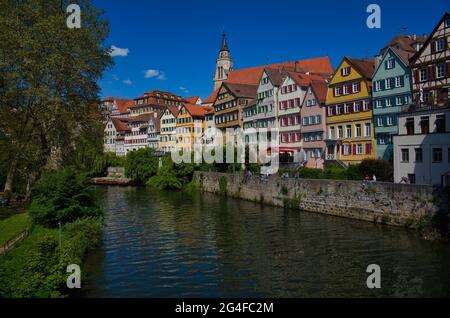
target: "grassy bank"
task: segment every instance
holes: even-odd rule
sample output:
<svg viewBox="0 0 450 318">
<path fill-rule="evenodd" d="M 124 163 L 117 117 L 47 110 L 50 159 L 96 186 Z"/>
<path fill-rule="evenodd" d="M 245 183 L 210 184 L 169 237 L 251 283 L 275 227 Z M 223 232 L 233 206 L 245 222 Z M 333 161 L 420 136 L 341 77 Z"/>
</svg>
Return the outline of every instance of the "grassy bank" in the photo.
<svg viewBox="0 0 450 318">
<path fill-rule="evenodd" d="M 24 213 L 15 215 L 1 221 L 0 222 L 0 246 L 19 235 L 25 228 L 31 224 L 31 220 L 28 214 Z"/>
</svg>

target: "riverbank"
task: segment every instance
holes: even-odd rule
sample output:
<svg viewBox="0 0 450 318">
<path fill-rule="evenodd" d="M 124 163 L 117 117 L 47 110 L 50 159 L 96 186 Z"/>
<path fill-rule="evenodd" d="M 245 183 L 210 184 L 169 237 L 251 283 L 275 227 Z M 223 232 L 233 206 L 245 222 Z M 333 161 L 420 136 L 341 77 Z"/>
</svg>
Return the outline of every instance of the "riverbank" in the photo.
<svg viewBox="0 0 450 318">
<path fill-rule="evenodd" d="M 420 226 L 426 219 L 430 219 L 440 211 L 448 211 L 448 194 L 440 189 L 429 186 L 386 183 L 370 183 L 366 185 L 358 181 L 332 180 L 319 180 L 272 177 L 266 181 L 254 176 L 246 179 L 242 174 L 230 174 L 211 172 L 195 172 L 194 181 L 202 191 L 225 195 L 279 207 L 289 208 L 379 223 L 397 226 L 412 227 Z"/>
</svg>

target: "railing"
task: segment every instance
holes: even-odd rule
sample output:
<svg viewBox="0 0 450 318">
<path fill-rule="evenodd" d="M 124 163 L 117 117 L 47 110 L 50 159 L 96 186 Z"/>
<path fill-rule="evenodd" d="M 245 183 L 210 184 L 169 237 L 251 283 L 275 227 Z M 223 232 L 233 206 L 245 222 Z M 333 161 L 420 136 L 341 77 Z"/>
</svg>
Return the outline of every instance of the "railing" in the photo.
<svg viewBox="0 0 450 318">
<path fill-rule="evenodd" d="M 18 235 L 14 238 L 8 241 L 4 244 L 0 246 L 0 255 L 2 255 L 6 253 L 15 247 L 15 245 L 24 239 L 29 233 L 31 229 L 32 225 L 30 225 Z"/>
<path fill-rule="evenodd" d="M 326 154 L 326 160 L 336 160 L 336 155 L 332 154 L 328 154 L 327 156 Z"/>
</svg>

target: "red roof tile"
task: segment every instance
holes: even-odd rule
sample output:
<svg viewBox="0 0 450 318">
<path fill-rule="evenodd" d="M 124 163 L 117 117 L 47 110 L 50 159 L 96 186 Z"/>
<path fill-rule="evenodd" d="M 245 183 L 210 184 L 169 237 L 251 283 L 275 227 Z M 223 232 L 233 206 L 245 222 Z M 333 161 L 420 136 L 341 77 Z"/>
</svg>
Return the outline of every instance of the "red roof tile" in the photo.
<svg viewBox="0 0 450 318">
<path fill-rule="evenodd" d="M 361 73 L 362 77 L 363 76 L 367 79 L 371 80 L 375 69 L 375 66 L 374 59 L 359 59 L 348 57 L 345 58 Z"/>
<path fill-rule="evenodd" d="M 186 103 L 182 106 L 184 106 L 191 116 L 196 117 L 204 117 L 206 114 L 210 109 L 210 107 L 206 107 L 204 106 Z"/>
<path fill-rule="evenodd" d="M 129 130 L 127 123 L 128 123 L 128 119 L 126 118 L 111 118 L 112 122 L 113 123 L 115 127 L 118 132 L 123 132 Z"/>
<path fill-rule="evenodd" d="M 321 104 L 325 103 L 327 92 L 327 90 L 328 86 L 326 81 L 319 81 L 313 80 L 310 84 L 311 87 L 316 97 Z"/>
<path fill-rule="evenodd" d="M 185 101 L 191 104 L 197 104 L 198 100 L 199 102 L 200 96 L 195 96 L 191 97 L 185 98 Z"/>
<path fill-rule="evenodd" d="M 203 101 L 203 104 L 210 104 L 214 103 L 216 99 L 220 89 L 220 87 L 213 91 L 213 92 L 208 98 Z"/>
</svg>

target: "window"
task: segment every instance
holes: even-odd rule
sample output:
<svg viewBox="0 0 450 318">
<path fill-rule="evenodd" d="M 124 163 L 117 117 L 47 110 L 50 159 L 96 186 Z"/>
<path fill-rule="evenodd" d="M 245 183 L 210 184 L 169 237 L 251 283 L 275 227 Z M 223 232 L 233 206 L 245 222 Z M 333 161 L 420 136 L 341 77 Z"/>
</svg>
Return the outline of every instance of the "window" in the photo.
<svg viewBox="0 0 450 318">
<path fill-rule="evenodd" d="M 383 125 L 383 119 L 380 115 L 380 117 L 378 117 L 377 122 L 378 127 L 382 127 Z"/>
<path fill-rule="evenodd" d="M 407 118 L 406 123 L 407 136 L 408 135 L 414 135 L 414 118 Z"/>
<path fill-rule="evenodd" d="M 340 88 L 336 86 L 334 89 L 334 95 L 336 96 L 340 96 Z"/>
<path fill-rule="evenodd" d="M 335 129 L 334 127 L 330 127 L 329 134 L 329 139 L 333 140 L 335 137 Z"/>
<path fill-rule="evenodd" d="M 336 114 L 339 115 L 341 114 L 341 109 L 340 105 L 336 105 Z"/>
<path fill-rule="evenodd" d="M 430 124 L 429 118 L 428 116 L 424 116 L 420 118 L 421 135 L 422 134 L 428 134 L 429 132 L 429 122 Z"/>
<path fill-rule="evenodd" d="M 394 68 L 394 60 L 392 59 L 388 59 L 386 62 L 386 69 L 390 69 Z"/>
<path fill-rule="evenodd" d="M 351 70 L 351 68 L 349 67 L 345 67 L 343 68 L 342 68 L 341 72 L 342 76 L 348 76 L 350 74 Z"/>
<path fill-rule="evenodd" d="M 344 113 L 349 113 L 350 111 L 350 104 L 346 103 L 344 106 Z"/>
<path fill-rule="evenodd" d="M 358 93 L 360 90 L 360 83 L 356 82 L 357 83 L 353 83 L 353 93 Z"/>
<path fill-rule="evenodd" d="M 395 79 L 395 87 L 401 87 L 402 85 L 402 80 L 401 76 L 397 76 Z"/>
<path fill-rule="evenodd" d="M 375 89 L 376 91 L 380 91 L 381 89 L 381 81 L 376 81 L 375 84 Z"/>
<path fill-rule="evenodd" d="M 436 70 L 437 78 L 442 78 L 446 76 L 446 72 L 445 68 L 446 68 L 445 64 L 439 64 L 438 66 L 437 64 Z"/>
<path fill-rule="evenodd" d="M 442 148 L 433 148 L 433 161 L 434 163 L 438 163 L 442 162 L 443 157 L 443 153 Z"/>
<path fill-rule="evenodd" d="M 379 134 L 377 140 L 378 138 L 378 144 L 383 145 L 385 144 L 385 136 L 383 134 Z"/>
<path fill-rule="evenodd" d="M 450 19 L 447 19 L 445 22 L 445 27 L 450 27 Z"/>
<path fill-rule="evenodd" d="M 348 85 L 344 85 L 343 88 L 343 95 L 348 95 L 349 93 L 349 86 Z"/>
<path fill-rule="evenodd" d="M 435 42 L 436 44 L 435 48 L 436 52 L 444 51 L 445 49 L 445 40 L 446 39 L 443 38 L 439 39 Z"/>
<path fill-rule="evenodd" d="M 436 118 L 436 132 L 439 133 L 445 133 L 446 129 L 446 122 L 445 115 L 443 114 L 441 115 L 437 115 Z"/>
<path fill-rule="evenodd" d="M 343 137 L 343 128 L 344 127 L 340 126 L 338 128 L 338 139 L 342 139 Z"/>
<path fill-rule="evenodd" d="M 364 100 L 363 105 L 363 109 L 364 111 L 368 111 L 370 106 L 370 102 L 368 100 Z"/>
<path fill-rule="evenodd" d="M 386 79 L 385 82 L 385 89 L 391 89 L 391 79 Z"/>
<path fill-rule="evenodd" d="M 350 153 L 350 146 L 349 144 L 345 144 L 344 146 L 343 144 L 343 151 L 344 155 L 349 155 Z"/>
<path fill-rule="evenodd" d="M 392 126 L 393 124 L 393 117 L 391 116 L 387 116 L 386 120 L 387 118 L 387 126 Z"/>
<path fill-rule="evenodd" d="M 386 101 L 386 107 L 391 107 L 392 106 L 392 102 L 391 98 L 387 98 Z"/>
<path fill-rule="evenodd" d="M 401 162 L 406 163 L 410 162 L 409 161 L 409 149 L 405 148 L 406 149 L 401 149 Z"/>
<path fill-rule="evenodd" d="M 363 153 L 363 148 L 362 144 L 357 144 L 357 154 L 360 155 Z"/>
<path fill-rule="evenodd" d="M 427 81 L 428 79 L 428 69 L 426 68 L 422 68 L 421 70 L 420 68 L 419 75 L 419 81 L 422 82 Z"/>
<path fill-rule="evenodd" d="M 377 108 L 382 108 L 382 101 L 380 100 L 376 100 L 376 102 L 375 103 Z"/>
<path fill-rule="evenodd" d="M 418 162 L 423 162 L 423 149 L 421 148 L 415 148 L 415 162 L 420 163 Z"/>
<path fill-rule="evenodd" d="M 352 136 L 352 129 L 351 125 L 347 125 L 346 128 L 346 138 L 351 138 Z"/>
<path fill-rule="evenodd" d="M 361 128 L 361 124 L 356 124 L 355 127 L 355 137 L 361 137 L 361 132 L 362 134 Z"/>
<path fill-rule="evenodd" d="M 364 136 L 367 137 L 371 136 L 371 124 L 369 123 L 365 123 L 365 127 Z"/>
<path fill-rule="evenodd" d="M 397 106 L 402 105 L 403 99 L 402 97 L 396 97 L 396 104 Z"/>
</svg>

